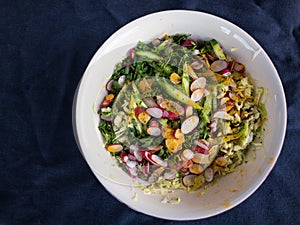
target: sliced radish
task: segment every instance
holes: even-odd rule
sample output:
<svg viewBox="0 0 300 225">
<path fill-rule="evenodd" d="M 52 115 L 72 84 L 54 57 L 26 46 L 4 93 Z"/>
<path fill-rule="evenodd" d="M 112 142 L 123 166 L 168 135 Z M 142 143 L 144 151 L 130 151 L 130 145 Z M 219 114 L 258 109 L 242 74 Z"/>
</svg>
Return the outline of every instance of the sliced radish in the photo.
<svg viewBox="0 0 300 225">
<path fill-rule="evenodd" d="M 192 152 L 190 149 L 185 149 L 181 154 L 182 158 L 186 160 L 191 160 L 194 156 L 193 150 Z"/>
<path fill-rule="evenodd" d="M 205 88 L 206 84 L 206 78 L 204 77 L 200 77 L 198 78 L 194 81 L 192 82 L 190 88 L 192 92 L 197 89 L 202 88 L 202 89 Z"/>
<path fill-rule="evenodd" d="M 126 163 L 127 166 L 132 169 L 133 168 L 137 166 L 138 164 L 138 162 L 137 161 L 127 160 Z"/>
<path fill-rule="evenodd" d="M 189 47 L 194 46 L 192 45 L 196 43 L 195 42 L 191 40 L 186 40 L 188 41 L 185 41 L 180 45 L 184 47 Z"/>
<path fill-rule="evenodd" d="M 138 162 L 142 162 L 143 158 L 141 152 L 136 150 L 136 151 L 133 152 L 133 153 L 135 157 Z"/>
<path fill-rule="evenodd" d="M 187 105 L 186 108 L 186 117 L 188 117 L 192 116 L 193 112 L 193 107 L 189 105 Z"/>
<path fill-rule="evenodd" d="M 193 91 L 191 95 L 191 99 L 196 102 L 201 100 L 204 95 L 204 90 L 202 89 L 197 89 Z"/>
<path fill-rule="evenodd" d="M 151 43 L 153 46 L 157 46 L 161 43 L 161 39 L 160 38 L 155 38 Z"/>
<path fill-rule="evenodd" d="M 119 152 L 123 150 L 123 146 L 120 144 L 108 144 L 110 145 L 106 145 L 108 146 L 106 147 L 109 152 L 113 152 L 114 153 Z"/>
<path fill-rule="evenodd" d="M 119 77 L 118 82 L 121 86 L 123 86 L 126 80 L 126 76 L 124 75 L 123 75 Z"/>
<path fill-rule="evenodd" d="M 106 85 L 106 89 L 107 91 L 111 91 L 112 89 L 111 90 L 112 84 L 114 81 L 115 80 L 111 80 L 109 81 L 108 81 Z"/>
<path fill-rule="evenodd" d="M 126 153 L 124 152 L 123 151 L 120 155 L 121 159 L 125 164 L 128 159 L 128 157 Z"/>
<path fill-rule="evenodd" d="M 194 185 L 195 183 L 195 181 L 194 181 L 197 176 L 198 175 L 190 174 L 192 175 L 187 175 L 183 177 L 182 181 L 183 185 L 188 186 L 186 187 L 190 187 Z"/>
<path fill-rule="evenodd" d="M 211 65 L 211 70 L 215 72 L 219 72 L 227 68 L 228 64 L 226 61 L 222 60 L 218 60 L 214 61 Z"/>
<path fill-rule="evenodd" d="M 147 176 L 149 174 L 150 170 L 150 166 L 149 162 L 145 162 L 147 163 L 142 167 L 142 171 L 145 176 Z"/>
<path fill-rule="evenodd" d="M 208 96 L 210 94 L 209 90 L 205 88 L 204 91 L 204 96 Z"/>
<path fill-rule="evenodd" d="M 185 175 L 188 175 L 190 172 L 188 168 L 181 168 L 180 171 L 181 172 Z"/>
<path fill-rule="evenodd" d="M 210 126 L 210 132 L 213 133 L 217 131 L 217 121 L 216 120 L 212 120 L 214 121 L 210 124 L 209 128 Z"/>
<path fill-rule="evenodd" d="M 150 153 L 154 153 L 159 151 L 164 147 L 161 145 L 156 147 L 152 146 L 149 146 L 146 151 L 148 151 Z"/>
<path fill-rule="evenodd" d="M 143 98 L 142 101 L 144 102 L 146 106 L 150 108 L 151 107 L 157 107 L 158 106 L 154 99 L 151 97 L 145 97 L 147 98 Z"/>
<path fill-rule="evenodd" d="M 132 47 L 129 51 L 129 55 L 131 59 L 133 59 L 135 55 L 134 52 L 135 54 L 135 49 L 133 48 Z"/>
<path fill-rule="evenodd" d="M 174 132 L 174 136 L 176 139 L 180 139 L 184 138 L 184 136 L 181 131 L 181 129 L 176 129 Z"/>
<path fill-rule="evenodd" d="M 130 145 L 129 147 L 130 153 L 134 153 L 132 152 L 137 151 L 139 150 L 139 147 L 136 145 Z"/>
<path fill-rule="evenodd" d="M 197 116 L 191 116 L 189 117 L 183 121 L 181 128 L 181 130 L 183 134 L 187 134 L 191 132 L 196 128 L 199 123 L 199 117 Z"/>
<path fill-rule="evenodd" d="M 231 75 L 231 71 L 229 69 L 225 69 L 220 72 L 219 73 L 224 76 L 230 76 Z"/>
<path fill-rule="evenodd" d="M 157 95 L 156 97 L 157 101 L 157 105 L 158 103 L 160 105 L 164 100 L 163 96 L 162 95 Z M 146 104 L 146 103 L 145 102 L 145 104 Z"/>
<path fill-rule="evenodd" d="M 128 170 L 131 177 L 133 178 L 137 178 L 137 167 L 129 168 L 131 167 L 126 166 L 127 170 Z"/>
<path fill-rule="evenodd" d="M 190 64 L 192 68 L 196 70 L 200 70 L 203 66 L 203 63 L 198 60 L 195 60 Z"/>
<path fill-rule="evenodd" d="M 171 169 L 166 171 L 165 171 L 164 175 L 164 179 L 168 180 L 172 180 L 176 178 L 177 171 L 175 169 Z"/>
<path fill-rule="evenodd" d="M 234 64 L 234 70 L 240 73 L 244 73 L 245 71 L 245 67 L 242 63 L 236 62 Z"/>
<path fill-rule="evenodd" d="M 209 167 L 205 169 L 204 174 L 205 179 L 207 182 L 211 182 L 213 180 L 214 176 L 214 171 L 212 167 Z"/>
<path fill-rule="evenodd" d="M 191 160 L 184 160 L 183 163 L 183 168 L 188 168 L 192 166 L 193 165 L 193 161 Z"/>
<path fill-rule="evenodd" d="M 101 108 L 105 108 L 109 106 L 113 101 L 113 99 L 107 100 L 106 99 L 102 102 L 101 107 Z"/>
<path fill-rule="evenodd" d="M 194 148 L 195 151 L 202 154 L 208 155 L 209 154 L 209 150 L 206 149 L 201 147 L 198 145 L 197 144 Z"/>
<path fill-rule="evenodd" d="M 178 103 L 174 101 L 170 101 L 172 100 L 169 101 L 174 108 L 175 108 L 179 116 L 183 115 L 185 111 L 183 106 L 182 106 Z"/>
<path fill-rule="evenodd" d="M 147 129 L 147 133 L 152 136 L 157 136 L 161 135 L 161 129 L 158 127 L 153 127 L 149 126 Z"/>
<path fill-rule="evenodd" d="M 100 115 L 100 118 L 105 121 L 110 122 L 112 122 L 113 118 L 111 117 L 107 117 L 103 115 Z"/>
<path fill-rule="evenodd" d="M 180 117 L 176 114 L 172 112 L 169 112 L 165 110 L 163 112 L 163 116 L 161 117 L 166 118 L 173 120 L 175 120 L 179 118 Z"/>
<path fill-rule="evenodd" d="M 168 163 L 160 158 L 159 156 L 148 153 L 150 152 L 145 151 L 143 152 L 141 152 L 144 157 L 145 158 L 151 163 L 155 165 L 161 166 L 163 167 L 167 167 Z"/>
<path fill-rule="evenodd" d="M 159 122 L 155 120 L 151 120 L 149 126 L 154 127 L 158 127 L 159 129 L 160 125 Z"/>
<path fill-rule="evenodd" d="M 202 139 L 198 139 L 200 140 L 196 140 L 194 143 L 198 146 L 202 148 L 203 148 L 203 149 L 208 151 L 209 149 L 209 144 L 206 140 Z"/>
<path fill-rule="evenodd" d="M 213 118 L 218 118 L 226 120 L 234 120 L 234 116 L 231 115 L 224 111 L 220 111 L 222 110 L 215 112 L 213 116 Z"/>
<path fill-rule="evenodd" d="M 133 161 L 137 161 L 136 157 L 134 156 L 135 155 L 130 153 L 127 155 L 129 160 Z"/>
<path fill-rule="evenodd" d="M 152 108 L 147 108 L 146 111 L 149 115 L 155 118 L 161 118 L 163 115 L 163 110 L 157 107 L 150 107 Z"/>
</svg>

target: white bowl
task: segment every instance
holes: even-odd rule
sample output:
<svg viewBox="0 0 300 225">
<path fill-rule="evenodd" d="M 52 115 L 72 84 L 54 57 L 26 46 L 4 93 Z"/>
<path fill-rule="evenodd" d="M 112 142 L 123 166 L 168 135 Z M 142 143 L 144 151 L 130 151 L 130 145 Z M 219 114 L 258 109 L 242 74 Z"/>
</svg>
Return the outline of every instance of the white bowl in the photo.
<svg viewBox="0 0 300 225">
<path fill-rule="evenodd" d="M 259 44 L 247 33 L 233 24 L 225 20 L 209 14 L 193 11 L 176 10 L 155 13 L 140 18 L 126 25 L 113 34 L 94 55 L 83 76 L 74 99 L 73 114 L 73 122 L 75 137 L 83 155 L 90 167 L 101 183 L 111 194 L 134 210 L 160 218 L 176 220 L 189 220 L 205 218 L 221 213 L 239 204 L 251 195 L 264 181 L 272 169 L 280 153 L 283 143 L 285 134 L 287 117 L 285 95 L 280 79 L 274 66 L 268 56 Z M 212 187 L 201 197 L 197 194 L 189 194 L 185 192 L 176 192 L 174 196 L 180 196 L 181 204 L 170 204 L 166 207 L 161 201 L 162 195 L 146 195 L 131 182 L 128 175 L 116 166 L 112 166 L 114 162 L 104 149 L 102 139 L 97 127 L 99 119 L 96 109 L 105 93 L 105 85 L 113 71 L 115 64 L 123 58 L 128 50 L 140 41 L 148 42 L 157 37 L 161 37 L 165 34 L 174 34 L 176 33 L 188 33 L 200 39 L 207 39 L 214 38 L 220 41 L 225 50 L 240 61 L 246 64 L 248 70 L 259 86 L 265 87 L 268 93 L 266 105 L 268 116 L 263 149 L 256 152 L 256 158 L 239 167 L 238 171 L 222 178 L 216 185 Z M 230 52 L 232 47 L 237 47 L 238 51 Z M 248 157 L 255 157 L 250 153 Z"/>
</svg>

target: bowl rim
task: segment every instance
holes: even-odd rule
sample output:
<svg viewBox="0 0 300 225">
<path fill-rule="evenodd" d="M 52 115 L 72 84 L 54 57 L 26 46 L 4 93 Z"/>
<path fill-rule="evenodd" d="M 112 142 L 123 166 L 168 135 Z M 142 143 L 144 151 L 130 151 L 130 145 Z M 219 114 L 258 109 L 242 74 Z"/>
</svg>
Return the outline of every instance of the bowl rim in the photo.
<svg viewBox="0 0 300 225">
<path fill-rule="evenodd" d="M 287 120 L 287 106 L 285 94 L 283 86 L 279 75 L 275 66 L 266 52 L 254 38 L 240 27 L 229 21 L 213 14 L 199 11 L 191 10 L 165 10 L 148 14 L 135 19 L 129 22 L 121 27 L 110 36 L 98 49 L 94 54 L 85 70 L 81 79 L 80 80 L 74 95 L 72 109 L 72 121 L 73 131 L 77 145 L 83 157 L 86 161 L 94 174 L 105 189 L 113 196 L 121 202 L 125 203 L 129 207 L 136 211 L 140 212 L 144 214 L 159 218 L 165 219 L 178 220 L 184 221 L 185 220 L 191 220 L 202 219 L 214 216 L 220 214 L 233 208 L 237 206 L 247 199 L 259 188 L 269 175 L 273 169 L 277 161 L 282 150 L 286 134 Z M 191 13 L 213 18 L 223 22 L 232 26 L 239 30 L 242 34 L 246 36 L 259 47 L 274 70 L 274 74 L 277 82 L 279 85 L 280 92 L 282 95 L 284 108 L 282 112 L 284 117 L 282 131 L 283 131 L 277 153 L 276 153 L 274 161 L 269 165 L 267 170 L 254 186 L 250 190 L 249 189 L 244 197 L 240 199 L 236 199 L 232 202 L 231 206 L 226 209 L 220 210 L 205 216 L 199 217 L 180 218 L 167 216 L 159 216 L 139 210 L 139 208 L 133 207 L 125 202 L 121 199 L 114 193 L 108 188 L 107 180 L 96 172 L 90 164 L 81 146 L 80 141 L 80 134 L 78 134 L 78 127 L 77 125 L 79 120 L 77 110 L 79 106 L 78 101 L 78 96 L 82 88 L 82 83 L 84 83 L 87 78 L 87 72 L 89 68 L 93 65 L 97 58 L 102 57 L 101 53 L 109 44 L 112 40 L 118 36 L 121 32 L 145 19 L 153 17 L 160 16 L 164 15 L 169 13 L 178 14 L 182 13 L 187 14 Z"/>
</svg>

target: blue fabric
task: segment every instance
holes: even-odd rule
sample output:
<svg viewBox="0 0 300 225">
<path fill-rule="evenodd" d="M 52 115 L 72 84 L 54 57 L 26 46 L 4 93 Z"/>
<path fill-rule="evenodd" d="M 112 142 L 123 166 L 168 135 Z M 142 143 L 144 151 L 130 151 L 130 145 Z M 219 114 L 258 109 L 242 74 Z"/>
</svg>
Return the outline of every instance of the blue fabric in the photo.
<svg viewBox="0 0 300 225">
<path fill-rule="evenodd" d="M 245 1 L 241 0 L 225 1 L 218 0 L 188 1 L 151 1 L 147 0 L 137 1 L 82 0 L 56 1 L 52 0 L 36 1 L 31 0 L 21 1 L 0 1 L 0 26 L 1 30 L 0 41 L 0 125 L 1 129 L 0 156 L 0 225 L 23 224 L 145 224 L 186 224 L 182 222 L 166 221 L 138 213 L 119 202 L 106 191 L 96 179 L 79 152 L 73 135 L 71 117 L 73 95 L 77 85 L 89 61 L 95 52 L 107 38 L 119 28 L 134 19 L 153 12 L 169 9 L 188 9 L 206 12 L 222 17 L 234 23 L 252 35 L 264 48 L 274 63 L 282 80 L 286 93 L 288 108 L 288 126 L 286 138 L 282 153 L 271 174 L 263 184 L 249 199 L 226 213 L 204 220 L 185 222 L 189 224 L 300 224 L 299 166 L 300 158 L 299 146 L 300 142 L 299 105 L 300 87 L 299 83 L 300 73 L 300 1 L 296 0 L 275 1 L 271 0 Z"/>
</svg>

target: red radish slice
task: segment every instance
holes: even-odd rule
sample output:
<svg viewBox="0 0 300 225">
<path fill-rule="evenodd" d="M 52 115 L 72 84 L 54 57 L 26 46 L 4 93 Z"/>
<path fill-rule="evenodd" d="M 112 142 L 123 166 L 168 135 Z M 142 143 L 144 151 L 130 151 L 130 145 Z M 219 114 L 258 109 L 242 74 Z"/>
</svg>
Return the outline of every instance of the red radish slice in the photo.
<svg viewBox="0 0 300 225">
<path fill-rule="evenodd" d="M 161 135 L 161 129 L 157 127 L 153 127 L 149 126 L 147 129 L 147 133 L 152 136 L 157 136 Z"/>
<path fill-rule="evenodd" d="M 150 170 L 150 166 L 149 162 L 145 162 L 147 163 L 142 167 L 142 171 L 145 176 L 147 176 L 149 174 Z"/>
<path fill-rule="evenodd" d="M 143 159 L 142 155 L 140 151 L 134 151 L 133 153 L 135 157 L 138 162 L 142 162 Z"/>
<path fill-rule="evenodd" d="M 208 151 L 209 149 L 209 144 L 206 140 L 202 139 L 198 140 L 197 139 L 194 143 L 198 146 L 202 148 L 203 148 L 203 149 Z"/>
<path fill-rule="evenodd" d="M 211 130 L 209 131 L 212 133 L 216 132 L 217 130 L 217 121 L 216 120 L 212 120 L 214 121 L 209 125 L 211 126 L 209 126 Z"/>
<path fill-rule="evenodd" d="M 136 157 L 132 154 L 130 153 L 126 156 L 128 156 L 128 159 L 132 161 L 136 161 Z"/>
<path fill-rule="evenodd" d="M 163 147 L 162 145 L 156 147 L 152 146 L 149 146 L 147 150 L 145 150 L 151 153 L 154 153 L 161 150 Z"/>
<path fill-rule="evenodd" d="M 182 181 L 183 185 L 184 185 L 188 187 L 189 187 L 193 186 L 195 182 L 194 181 L 197 176 L 198 175 L 196 175 L 190 174 L 192 175 L 187 175 L 183 177 Z"/>
<path fill-rule="evenodd" d="M 209 150 L 208 150 L 197 145 L 194 147 L 194 150 L 199 153 L 207 155 L 208 153 L 209 155 Z"/>
<path fill-rule="evenodd" d="M 126 78 L 126 77 L 127 76 L 123 75 L 119 77 L 118 82 L 121 86 L 123 86 L 125 82 Z"/>
<path fill-rule="evenodd" d="M 231 71 L 229 69 L 225 69 L 221 71 L 220 74 L 224 76 L 230 76 L 231 75 Z"/>
<path fill-rule="evenodd" d="M 160 158 L 159 156 L 150 154 L 149 152 L 145 151 L 143 152 L 141 152 L 144 157 L 145 158 L 151 163 L 155 165 L 161 166 L 163 167 L 167 167 L 168 163 Z"/>
<path fill-rule="evenodd" d="M 109 99 L 111 100 L 104 100 L 101 105 L 101 108 L 105 108 L 109 106 L 113 101 L 113 99 Z"/>
<path fill-rule="evenodd" d="M 214 171 L 212 167 L 210 167 L 206 168 L 206 170 L 204 171 L 204 175 L 205 179 L 207 182 L 211 182 L 213 180 L 214 176 Z"/>
<path fill-rule="evenodd" d="M 228 64 L 226 61 L 222 60 L 218 60 L 214 61 L 211 65 L 211 70 L 215 72 L 219 72 L 227 68 Z"/>
<path fill-rule="evenodd" d="M 133 48 L 129 50 L 129 55 L 131 59 L 133 59 L 135 54 L 134 55 L 135 49 Z"/>
<path fill-rule="evenodd" d="M 126 153 L 124 152 L 123 151 L 120 155 L 121 159 L 125 164 L 128 159 L 128 157 Z"/>
<path fill-rule="evenodd" d="M 185 111 L 183 106 L 182 106 L 178 103 L 173 101 L 169 101 L 171 104 L 176 110 L 178 114 L 179 116 L 180 114 L 180 116 L 184 114 Z"/>
<path fill-rule="evenodd" d="M 147 108 L 146 111 L 149 115 L 155 118 L 161 118 L 163 115 L 163 110 L 159 108 L 155 107 L 151 107 L 153 108 Z"/>
<path fill-rule="evenodd" d="M 111 80 L 109 81 L 108 81 L 106 85 L 106 89 L 107 91 L 111 91 L 112 89 L 111 90 L 112 84 L 114 81 L 115 80 Z"/>
<path fill-rule="evenodd" d="M 113 118 L 112 120 L 112 117 L 107 117 L 103 115 L 100 115 L 100 118 L 105 121 L 110 122 L 112 122 Z"/>
<path fill-rule="evenodd" d="M 172 180 L 176 178 L 177 171 L 173 169 L 171 169 L 167 171 L 164 173 L 164 179 L 168 180 Z"/>
<path fill-rule="evenodd" d="M 177 139 L 182 139 L 184 136 L 181 131 L 181 129 L 176 129 L 174 133 L 174 137 Z"/>
<path fill-rule="evenodd" d="M 164 110 L 163 112 L 163 116 L 161 117 L 166 118 L 173 120 L 175 120 L 179 118 L 180 117 L 176 114 L 172 112 L 169 112 Z"/>
<path fill-rule="evenodd" d="M 191 99 L 196 102 L 201 100 L 204 95 L 204 90 L 202 89 L 197 89 L 195 90 L 194 90 L 191 96 Z"/>
<path fill-rule="evenodd" d="M 234 116 L 231 115 L 224 111 L 220 111 L 222 110 L 218 111 L 214 113 L 213 118 L 217 118 L 227 120 L 234 120 Z"/>
<path fill-rule="evenodd" d="M 196 70 L 200 70 L 203 66 L 203 63 L 198 60 L 195 60 L 190 64 L 192 68 Z"/>
<path fill-rule="evenodd" d="M 139 147 L 136 145 L 130 145 L 129 147 L 130 153 L 134 153 L 132 152 L 137 151 L 139 150 Z"/>
<path fill-rule="evenodd" d="M 193 107 L 189 105 L 187 105 L 186 108 L 186 117 L 188 117 L 192 116 L 193 112 Z"/>
<path fill-rule="evenodd" d="M 161 43 L 161 39 L 160 38 L 156 38 L 151 42 L 153 46 L 157 46 Z"/>
<path fill-rule="evenodd" d="M 193 41 L 189 40 L 188 41 L 184 41 L 181 45 L 181 46 L 186 47 L 190 47 L 195 43 Z"/>
<path fill-rule="evenodd" d="M 232 71 L 235 63 L 234 61 L 232 61 L 228 62 L 227 70 L 228 68 L 231 72 Z"/>
<path fill-rule="evenodd" d="M 192 152 L 190 149 L 185 149 L 181 154 L 182 157 L 186 160 L 191 160 L 194 156 L 193 150 Z"/>
<path fill-rule="evenodd" d="M 127 160 L 126 163 L 127 166 L 132 169 L 133 168 L 137 166 L 138 165 L 137 161 Z"/>
<path fill-rule="evenodd" d="M 158 103 L 160 105 L 164 100 L 163 96 L 162 95 L 157 95 L 156 97 L 157 101 L 157 105 Z M 146 104 L 146 103 L 145 102 L 145 104 Z"/>
<path fill-rule="evenodd" d="M 206 79 L 205 77 L 202 77 L 198 78 L 194 81 L 192 82 L 190 88 L 192 92 L 196 90 L 197 89 L 201 88 L 201 89 L 205 88 L 206 84 Z"/>
<path fill-rule="evenodd" d="M 131 167 L 126 166 L 127 170 L 128 168 L 129 173 L 132 178 L 137 178 L 137 167 L 129 168 Z"/>
<path fill-rule="evenodd" d="M 245 71 L 245 67 L 242 63 L 236 62 L 234 64 L 234 70 L 240 73 L 244 73 Z"/>
<path fill-rule="evenodd" d="M 204 96 L 208 96 L 210 94 L 209 90 L 205 88 L 204 91 Z"/>
<path fill-rule="evenodd" d="M 160 126 L 159 122 L 158 122 L 155 120 L 151 120 L 149 126 L 152 127 L 158 127 L 159 129 Z"/>
<path fill-rule="evenodd" d="M 180 171 L 181 172 L 185 175 L 188 175 L 190 172 L 188 168 L 181 168 Z"/>
<path fill-rule="evenodd" d="M 158 106 L 154 99 L 151 97 L 145 97 L 147 98 L 143 98 L 142 101 L 144 102 L 146 106 L 150 108 L 151 107 L 157 107 Z"/>
<path fill-rule="evenodd" d="M 120 144 L 109 144 L 111 145 L 107 145 L 107 147 L 106 147 L 109 152 L 113 152 L 114 153 L 119 152 L 123 150 L 123 146 Z"/>
<path fill-rule="evenodd" d="M 187 134 L 191 132 L 196 128 L 199 123 L 199 117 L 197 116 L 191 116 L 189 117 L 185 120 L 183 122 L 181 127 L 181 131 L 183 134 Z"/>
</svg>

